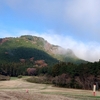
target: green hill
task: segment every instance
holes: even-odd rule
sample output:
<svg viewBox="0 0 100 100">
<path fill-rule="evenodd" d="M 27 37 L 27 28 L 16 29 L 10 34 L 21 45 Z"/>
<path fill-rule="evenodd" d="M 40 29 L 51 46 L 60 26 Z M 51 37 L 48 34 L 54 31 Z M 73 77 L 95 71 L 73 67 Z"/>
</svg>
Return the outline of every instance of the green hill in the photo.
<svg viewBox="0 0 100 100">
<path fill-rule="evenodd" d="M 8 63 L 13 62 L 20 62 L 20 59 L 25 59 L 27 62 L 30 58 L 34 57 L 34 60 L 45 60 L 45 62 L 46 62 L 50 65 L 51 65 L 58 62 L 58 60 L 54 58 L 42 50 L 41 47 L 39 50 L 38 42 L 36 45 L 32 44 L 32 41 L 26 39 L 26 38 L 21 37 L 19 38 L 9 38 L 1 39 L 0 42 L 1 40 L 0 45 L 0 62 L 10 62 Z"/>
<path fill-rule="evenodd" d="M 15 62 L 19 62 L 19 59 L 28 59 L 32 57 L 34 57 L 35 60 L 43 59 L 50 64 L 53 63 L 57 62 L 58 60 L 66 62 L 81 63 L 85 63 L 85 61 L 80 59 L 77 57 L 75 55 L 72 50 L 69 49 L 65 50 L 64 48 L 54 45 L 53 45 L 49 43 L 45 40 L 43 38 L 29 35 L 25 35 L 20 37 L 15 38 L 9 37 L 11 38 L 6 38 L 0 39 L 0 61 L 13 62 L 11 61 Z"/>
</svg>

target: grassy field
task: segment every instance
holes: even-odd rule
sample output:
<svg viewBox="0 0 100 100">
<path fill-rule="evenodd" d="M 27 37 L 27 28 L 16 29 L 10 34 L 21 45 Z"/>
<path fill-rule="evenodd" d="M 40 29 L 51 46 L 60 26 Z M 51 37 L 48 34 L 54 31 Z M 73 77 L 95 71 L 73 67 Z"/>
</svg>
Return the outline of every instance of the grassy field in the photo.
<svg viewBox="0 0 100 100">
<path fill-rule="evenodd" d="M 73 89 L 63 88 L 55 87 L 51 85 L 47 84 L 40 84 L 34 83 L 30 83 L 24 80 L 29 77 L 24 77 L 21 79 L 15 78 L 17 77 L 12 77 L 10 81 L 0 81 L 0 100 L 100 100 L 100 92 L 98 91 L 96 92 L 96 96 L 93 96 L 92 90 L 85 90 Z"/>
</svg>

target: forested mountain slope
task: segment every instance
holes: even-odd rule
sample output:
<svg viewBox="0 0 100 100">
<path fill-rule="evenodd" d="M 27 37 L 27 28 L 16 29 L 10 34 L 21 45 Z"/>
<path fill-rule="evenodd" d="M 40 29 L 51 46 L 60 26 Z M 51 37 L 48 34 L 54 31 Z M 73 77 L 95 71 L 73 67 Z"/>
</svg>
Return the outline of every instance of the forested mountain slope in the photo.
<svg viewBox="0 0 100 100">
<path fill-rule="evenodd" d="M 34 57 L 35 60 L 41 59 L 45 59 L 45 60 L 50 63 L 49 64 L 54 62 L 54 64 L 57 60 L 62 61 L 68 62 L 79 63 L 84 63 L 85 61 L 80 59 L 77 57 L 75 55 L 72 50 L 68 49 L 67 50 L 59 46 L 55 45 L 53 45 L 49 43 L 45 40 L 43 38 L 29 35 L 25 35 L 20 37 L 15 38 L 9 37 L 11 38 L 6 38 L 0 39 L 0 61 L 14 62 L 18 62 L 20 58 L 21 59 L 28 59 L 32 57 Z"/>
</svg>

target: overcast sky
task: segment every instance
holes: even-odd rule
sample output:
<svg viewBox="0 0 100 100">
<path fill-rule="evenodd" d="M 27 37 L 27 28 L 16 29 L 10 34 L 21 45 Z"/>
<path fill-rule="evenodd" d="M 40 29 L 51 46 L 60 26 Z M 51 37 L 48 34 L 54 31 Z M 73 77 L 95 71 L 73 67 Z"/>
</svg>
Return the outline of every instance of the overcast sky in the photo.
<svg viewBox="0 0 100 100">
<path fill-rule="evenodd" d="M 76 56 L 77 56 L 82 59 L 94 62 L 94 61 L 98 61 L 100 58 L 100 0 L 0 0 L 0 38 L 9 37 L 18 37 L 22 35 L 33 35 L 42 37 L 48 41 L 49 42 L 53 44 L 61 46 L 67 49 L 69 48 L 72 49 Z"/>
</svg>

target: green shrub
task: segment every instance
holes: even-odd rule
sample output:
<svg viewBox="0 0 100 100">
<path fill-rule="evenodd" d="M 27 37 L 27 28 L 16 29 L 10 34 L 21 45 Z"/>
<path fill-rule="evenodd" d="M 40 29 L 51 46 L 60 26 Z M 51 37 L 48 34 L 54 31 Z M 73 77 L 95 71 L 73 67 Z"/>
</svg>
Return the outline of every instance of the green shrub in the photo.
<svg viewBox="0 0 100 100">
<path fill-rule="evenodd" d="M 51 80 L 50 81 L 47 77 L 43 76 L 38 76 L 40 77 L 32 77 L 27 79 L 28 82 L 37 83 L 48 84 L 52 83 Z"/>
<path fill-rule="evenodd" d="M 22 78 L 22 75 L 18 75 L 18 78 Z"/>
</svg>

